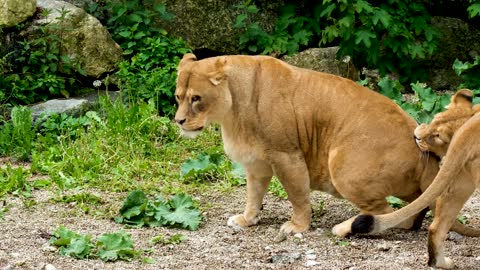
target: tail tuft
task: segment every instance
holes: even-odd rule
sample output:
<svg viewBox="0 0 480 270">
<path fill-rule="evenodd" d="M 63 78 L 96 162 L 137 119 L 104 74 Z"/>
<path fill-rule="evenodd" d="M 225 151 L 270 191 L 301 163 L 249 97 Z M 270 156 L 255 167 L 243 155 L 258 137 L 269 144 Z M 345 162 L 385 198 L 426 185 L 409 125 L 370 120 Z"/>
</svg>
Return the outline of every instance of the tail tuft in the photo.
<svg viewBox="0 0 480 270">
<path fill-rule="evenodd" d="M 365 233 L 369 233 L 373 231 L 374 227 L 374 217 L 370 215 L 359 215 L 354 221 L 351 226 L 351 233 L 354 234 Z"/>
</svg>

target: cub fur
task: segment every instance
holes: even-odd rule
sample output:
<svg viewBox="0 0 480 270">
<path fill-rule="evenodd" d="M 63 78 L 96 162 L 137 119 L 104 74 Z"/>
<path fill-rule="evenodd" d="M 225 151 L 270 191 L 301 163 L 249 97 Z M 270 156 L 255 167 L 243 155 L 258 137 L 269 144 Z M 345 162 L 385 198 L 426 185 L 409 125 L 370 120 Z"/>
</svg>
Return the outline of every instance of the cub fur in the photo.
<svg viewBox="0 0 480 270">
<path fill-rule="evenodd" d="M 229 218 L 227 225 L 245 228 L 258 223 L 263 199 L 272 176 L 277 176 L 285 189 L 293 209 L 292 218 L 281 226 L 282 233 L 302 232 L 308 229 L 311 221 L 310 190 L 321 190 L 350 201 L 366 214 L 381 214 L 393 211 L 385 198 L 392 195 L 410 202 L 419 196 L 431 182 L 438 171 L 438 162 L 432 157 L 424 154 L 418 149 L 412 136 L 417 123 L 391 100 L 350 80 L 332 75 L 291 66 L 275 58 L 264 56 L 221 56 L 197 61 L 195 55 L 187 53 L 179 63 L 176 96 L 178 107 L 175 118 L 184 135 L 193 137 L 211 123 L 220 123 L 225 152 L 231 159 L 242 164 L 246 172 L 247 182 L 247 198 L 244 212 Z M 333 234 L 344 236 L 350 233 L 353 217 L 333 227 Z M 397 226 L 410 229 L 415 223 L 414 217 Z"/>
<path fill-rule="evenodd" d="M 473 94 L 470 90 L 462 89 L 452 96 L 451 103 L 446 111 L 436 115 L 430 124 L 417 127 L 414 132 L 417 143 L 423 151 L 431 151 L 443 157 L 443 163 L 438 174 L 431 185 L 420 197 L 407 206 L 393 213 L 379 216 L 359 216 L 352 225 L 352 232 L 372 233 L 379 232 L 394 226 L 425 208 L 436 200 L 435 215 L 434 222 L 429 226 L 428 245 L 429 260 L 428 264 L 433 267 L 449 268 L 453 267 L 453 261 L 444 256 L 444 246 L 443 242 L 449 229 L 454 223 L 459 212 L 476 187 L 480 187 L 480 144 L 477 137 L 480 132 L 480 105 L 472 107 L 472 100 Z"/>
</svg>

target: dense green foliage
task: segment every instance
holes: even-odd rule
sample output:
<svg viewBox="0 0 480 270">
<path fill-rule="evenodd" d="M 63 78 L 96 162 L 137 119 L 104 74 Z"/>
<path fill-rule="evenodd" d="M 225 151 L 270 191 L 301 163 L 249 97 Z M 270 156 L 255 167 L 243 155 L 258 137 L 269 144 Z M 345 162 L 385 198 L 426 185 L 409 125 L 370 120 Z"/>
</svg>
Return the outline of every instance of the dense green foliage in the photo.
<svg viewBox="0 0 480 270">
<path fill-rule="evenodd" d="M 67 97 L 79 90 L 80 85 L 75 77 L 81 75 L 85 74 L 81 67 L 70 58 L 65 52 L 62 42 L 62 35 L 70 30 L 59 26 L 69 12 L 65 10 L 60 10 L 60 17 L 57 18 L 58 22 L 39 27 L 39 33 L 34 34 L 35 37 L 30 39 L 24 39 L 15 46 L 21 49 L 6 53 L 6 55 L 0 55 L 0 104 L 11 104 L 15 105 L 24 104 L 28 104 L 54 97 L 62 96 Z M 49 11 L 44 9 L 44 13 L 40 16 L 47 16 Z M 21 25 L 17 27 L 26 27 L 26 25 Z"/>
<path fill-rule="evenodd" d="M 379 2 L 362 0 L 349 1 L 339 0 L 325 0 L 320 3 L 314 5 L 307 14 L 298 14 L 298 7 L 294 5 L 287 5 L 280 9 L 274 31 L 268 32 L 261 28 L 257 22 L 253 21 L 251 15 L 258 12 L 256 6 L 248 1 L 240 7 L 244 9 L 244 13 L 238 16 L 234 26 L 243 30 L 239 41 L 241 46 L 249 52 L 278 55 L 297 52 L 302 45 L 317 46 L 315 45 L 327 46 L 339 44 L 339 56 L 353 56 L 357 65 L 373 68 L 378 68 L 383 75 L 389 72 L 398 72 L 403 82 L 425 80 L 425 73 L 418 66 L 418 59 L 424 59 L 434 52 L 439 34 L 430 24 L 430 16 L 422 5 L 412 0 Z"/>
<path fill-rule="evenodd" d="M 122 47 L 126 59 L 118 65 L 120 70 L 116 73 L 119 79 L 118 86 L 132 102 L 154 99 L 158 110 L 163 114 L 171 115 L 175 102 L 174 95 L 176 76 L 176 68 L 183 54 L 191 51 L 182 39 L 169 37 L 164 29 L 158 26 L 158 20 L 169 20 L 175 16 L 167 11 L 165 5 L 153 0 L 133 1 L 125 0 L 119 1 L 99 1 L 92 6 L 90 11 L 98 16 L 107 18 L 105 23 L 115 40 Z"/>
</svg>

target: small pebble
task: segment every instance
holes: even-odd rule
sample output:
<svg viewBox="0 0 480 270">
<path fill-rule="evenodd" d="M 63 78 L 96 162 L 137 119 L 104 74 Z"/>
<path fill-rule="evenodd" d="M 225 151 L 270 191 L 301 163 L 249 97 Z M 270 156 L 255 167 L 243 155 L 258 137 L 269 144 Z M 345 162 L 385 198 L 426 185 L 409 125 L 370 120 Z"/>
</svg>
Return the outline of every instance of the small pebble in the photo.
<svg viewBox="0 0 480 270">
<path fill-rule="evenodd" d="M 304 253 L 307 255 L 309 254 L 313 254 L 316 252 L 312 249 L 308 250 Z"/>
<path fill-rule="evenodd" d="M 314 254 L 307 254 L 305 257 L 309 260 L 315 260 L 317 256 Z"/>
<path fill-rule="evenodd" d="M 314 266 L 320 264 L 316 261 L 312 260 L 307 260 L 306 264 L 304 265 L 308 267 Z"/>
<path fill-rule="evenodd" d="M 377 245 L 377 246 L 376 248 L 380 251 L 386 251 L 390 250 L 390 247 L 386 244 L 385 243 L 381 244 Z"/>
<path fill-rule="evenodd" d="M 458 241 L 462 240 L 465 237 L 455 232 L 449 232 L 448 234 L 448 238 L 449 240 Z"/>
<path fill-rule="evenodd" d="M 285 233 L 281 232 L 279 232 L 275 238 L 272 240 L 276 243 L 279 243 L 285 241 L 287 239 L 287 235 Z"/>
<path fill-rule="evenodd" d="M 297 233 L 293 236 L 298 239 L 302 239 L 303 238 L 303 234 L 301 233 Z"/>
<path fill-rule="evenodd" d="M 56 270 L 56 267 L 51 264 L 46 264 L 43 268 L 43 270 Z"/>
<path fill-rule="evenodd" d="M 12 270 L 15 268 L 11 265 L 10 264 L 6 265 L 3 269 L 4 270 Z"/>
</svg>

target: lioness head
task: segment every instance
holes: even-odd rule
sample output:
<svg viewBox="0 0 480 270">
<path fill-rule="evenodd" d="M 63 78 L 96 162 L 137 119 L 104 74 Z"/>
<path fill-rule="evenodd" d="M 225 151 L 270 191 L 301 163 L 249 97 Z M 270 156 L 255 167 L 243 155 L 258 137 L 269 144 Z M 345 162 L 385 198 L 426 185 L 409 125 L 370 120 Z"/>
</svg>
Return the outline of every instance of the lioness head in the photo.
<svg viewBox="0 0 480 270">
<path fill-rule="evenodd" d="M 214 58 L 197 61 L 195 55 L 191 54 L 186 54 L 179 64 L 177 84 L 175 95 L 178 104 L 178 108 L 175 117 L 175 121 L 180 127 L 183 135 L 189 137 L 194 137 L 199 134 L 204 127 L 213 122 L 221 122 L 225 114 L 230 110 L 232 102 L 231 96 L 228 90 L 228 83 L 225 73 L 227 58 L 223 57 Z"/>
<path fill-rule="evenodd" d="M 430 124 L 423 124 L 417 127 L 414 132 L 415 139 L 417 144 L 422 151 L 430 151 L 441 157 L 444 156 L 448 148 L 449 143 L 453 136 L 455 131 L 467 121 L 475 112 L 479 110 L 479 106 L 472 107 L 473 92 L 467 89 L 461 89 L 454 94 L 451 98 L 451 102 L 448 106 L 447 110 L 436 115 Z"/>
</svg>

